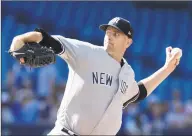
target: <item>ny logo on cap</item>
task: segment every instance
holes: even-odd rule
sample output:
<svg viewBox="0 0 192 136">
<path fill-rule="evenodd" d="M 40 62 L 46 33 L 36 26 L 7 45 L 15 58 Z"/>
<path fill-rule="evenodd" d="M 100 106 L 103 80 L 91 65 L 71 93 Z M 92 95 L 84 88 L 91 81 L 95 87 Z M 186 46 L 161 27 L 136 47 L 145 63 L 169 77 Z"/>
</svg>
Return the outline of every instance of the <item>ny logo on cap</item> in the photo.
<svg viewBox="0 0 192 136">
<path fill-rule="evenodd" d="M 119 22 L 120 18 L 118 17 L 115 18 L 110 21 L 110 23 L 116 23 L 117 24 Z"/>
</svg>

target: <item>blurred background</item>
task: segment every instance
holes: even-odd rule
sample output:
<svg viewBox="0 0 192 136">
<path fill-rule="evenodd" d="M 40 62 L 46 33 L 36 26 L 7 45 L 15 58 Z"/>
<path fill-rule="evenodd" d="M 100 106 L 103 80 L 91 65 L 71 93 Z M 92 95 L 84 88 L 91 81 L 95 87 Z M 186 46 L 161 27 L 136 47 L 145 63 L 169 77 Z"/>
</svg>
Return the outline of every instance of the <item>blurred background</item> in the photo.
<svg viewBox="0 0 192 136">
<path fill-rule="evenodd" d="M 129 48 L 124 56 L 135 71 L 136 79 L 138 81 L 148 76 L 157 70 L 164 64 L 165 58 L 165 48 L 170 45 L 174 47 L 180 47 L 183 51 L 183 56 L 178 67 L 149 97 L 137 104 L 131 104 L 124 110 L 123 117 L 123 124 L 118 134 L 135 135 L 184 134 L 191 134 L 192 130 L 192 46 L 191 37 L 192 39 L 192 2 L 133 2 L 129 1 L 119 2 L 74 2 L 68 2 L 22 1 L 2 1 L 1 10 L 2 35 L 1 39 L 2 85 L 1 95 L 2 117 L 2 135 L 34 135 L 47 134 L 52 128 L 56 119 L 57 111 L 64 93 L 68 74 L 68 68 L 66 63 L 58 57 L 56 64 L 41 68 L 36 69 L 32 69 L 22 66 L 7 53 L 14 36 L 27 32 L 32 31 L 37 27 L 41 27 L 51 34 L 56 34 L 89 42 L 102 46 L 103 42 L 104 33 L 97 28 L 101 23 L 107 23 L 112 18 L 118 16 L 128 19 L 131 23 L 134 29 L 134 44 Z"/>
</svg>

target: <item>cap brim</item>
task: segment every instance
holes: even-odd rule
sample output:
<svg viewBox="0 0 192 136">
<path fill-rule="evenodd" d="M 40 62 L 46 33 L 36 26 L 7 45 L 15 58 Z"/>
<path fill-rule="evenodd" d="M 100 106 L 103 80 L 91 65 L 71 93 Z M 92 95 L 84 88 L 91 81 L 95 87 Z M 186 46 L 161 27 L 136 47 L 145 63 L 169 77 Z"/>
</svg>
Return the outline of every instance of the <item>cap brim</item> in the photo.
<svg viewBox="0 0 192 136">
<path fill-rule="evenodd" d="M 107 27 L 111 26 L 112 27 L 113 27 L 122 32 L 124 31 L 122 31 L 117 27 L 113 25 L 103 24 L 99 26 L 100 29 L 104 31 L 106 31 Z"/>
</svg>

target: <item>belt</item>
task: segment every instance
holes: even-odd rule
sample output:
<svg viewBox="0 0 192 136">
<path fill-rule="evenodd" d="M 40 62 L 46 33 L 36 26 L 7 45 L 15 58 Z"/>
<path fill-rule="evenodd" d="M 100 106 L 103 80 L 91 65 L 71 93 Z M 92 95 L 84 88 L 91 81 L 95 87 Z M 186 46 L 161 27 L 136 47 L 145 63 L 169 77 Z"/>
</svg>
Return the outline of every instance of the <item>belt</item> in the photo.
<svg viewBox="0 0 192 136">
<path fill-rule="evenodd" d="M 65 128 L 63 128 L 62 131 L 72 136 L 79 136 L 77 135 L 73 132 Z"/>
</svg>

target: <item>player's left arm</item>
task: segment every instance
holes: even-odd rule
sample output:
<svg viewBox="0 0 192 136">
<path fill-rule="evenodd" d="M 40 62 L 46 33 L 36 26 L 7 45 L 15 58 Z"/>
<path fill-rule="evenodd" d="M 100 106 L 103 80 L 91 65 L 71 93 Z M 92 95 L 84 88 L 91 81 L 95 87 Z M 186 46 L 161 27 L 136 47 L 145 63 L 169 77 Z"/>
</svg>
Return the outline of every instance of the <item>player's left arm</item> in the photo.
<svg viewBox="0 0 192 136">
<path fill-rule="evenodd" d="M 151 94 L 167 77 L 173 72 L 179 63 L 180 59 L 180 55 L 179 52 L 173 53 L 171 53 L 172 49 L 172 47 L 167 47 L 166 50 L 166 61 L 163 67 L 162 67 L 150 76 L 140 81 L 139 80 L 138 87 L 139 85 L 140 94 L 139 99 L 138 97 L 137 101 L 143 99 L 147 96 Z"/>
</svg>

